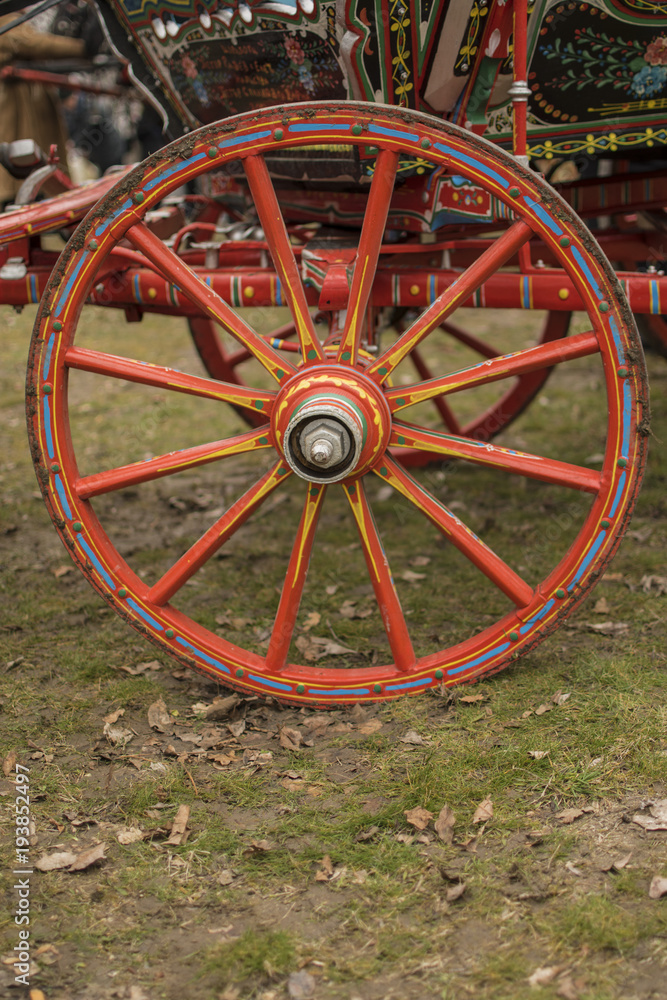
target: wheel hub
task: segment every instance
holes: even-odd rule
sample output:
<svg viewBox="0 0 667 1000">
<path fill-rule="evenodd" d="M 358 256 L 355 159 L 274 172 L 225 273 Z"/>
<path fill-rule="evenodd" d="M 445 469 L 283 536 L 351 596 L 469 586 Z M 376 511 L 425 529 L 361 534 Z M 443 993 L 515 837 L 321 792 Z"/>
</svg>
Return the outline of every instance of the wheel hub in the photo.
<svg viewBox="0 0 667 1000">
<path fill-rule="evenodd" d="M 318 366 L 296 376 L 281 392 L 274 414 L 273 428 L 276 442 L 290 468 L 304 480 L 321 483 L 336 482 L 367 471 L 387 447 L 391 422 L 389 409 L 380 388 L 358 372 L 327 365 Z"/>
</svg>

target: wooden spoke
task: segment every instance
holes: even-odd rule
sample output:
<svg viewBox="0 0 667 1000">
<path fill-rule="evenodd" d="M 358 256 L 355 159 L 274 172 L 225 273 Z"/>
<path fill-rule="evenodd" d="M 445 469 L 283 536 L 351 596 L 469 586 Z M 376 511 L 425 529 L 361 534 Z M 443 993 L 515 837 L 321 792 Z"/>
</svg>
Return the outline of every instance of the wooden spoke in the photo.
<svg viewBox="0 0 667 1000">
<path fill-rule="evenodd" d="M 83 348 L 69 347 L 65 353 L 65 363 L 70 368 L 107 376 L 141 384 L 212 399 L 256 410 L 260 409 L 268 416 L 272 409 L 275 393 L 271 391 L 256 389 L 191 375 L 173 369 Z"/>
<path fill-rule="evenodd" d="M 292 551 L 266 656 L 266 670 L 271 673 L 279 673 L 285 665 L 304 589 L 317 523 L 326 491 L 326 486 L 312 486 L 307 489 L 306 498 L 296 538 Z"/>
<path fill-rule="evenodd" d="M 203 313 L 216 321 L 238 341 L 245 346 L 273 377 L 279 382 L 295 371 L 294 367 L 272 348 L 244 322 L 238 314 L 185 263 L 142 223 L 137 223 L 126 232 L 126 238 L 150 260 L 167 280 L 175 284 Z"/>
<path fill-rule="evenodd" d="M 81 499 L 89 499 L 93 497 L 150 481 L 225 458 L 235 454 L 241 454 L 269 447 L 266 427 L 227 439 L 185 449 L 148 460 L 131 464 L 81 478 L 75 482 L 74 487 L 77 494 Z"/>
<path fill-rule="evenodd" d="M 532 230 L 528 224 L 519 219 L 503 235 L 482 253 L 478 259 L 463 272 L 459 278 L 442 293 L 435 301 L 399 338 L 390 348 L 369 367 L 367 374 L 384 382 L 403 359 L 450 314 L 492 275 L 504 265 L 531 238 Z"/>
<path fill-rule="evenodd" d="M 378 261 L 398 166 L 398 153 L 391 150 L 382 150 L 378 155 L 365 213 L 357 254 L 355 260 L 347 314 L 338 354 L 338 361 L 344 364 L 354 365 L 357 359 L 361 336 Z"/>
<path fill-rule="evenodd" d="M 386 396 L 390 406 L 395 411 L 433 397 L 455 392 L 544 368 L 566 361 L 597 353 L 600 347 L 593 331 L 546 343 L 521 351 L 486 361 L 450 374 L 411 386 L 387 389 Z"/>
<path fill-rule="evenodd" d="M 360 478 L 354 483 L 346 486 L 345 490 L 358 530 L 364 556 L 396 667 L 402 671 L 407 671 L 414 667 L 416 660 L 408 629 L 381 540 L 365 494 L 363 482 Z"/>
<path fill-rule="evenodd" d="M 392 447 L 422 448 L 434 453 L 453 458 L 460 458 L 479 464 L 501 469 L 530 478 L 594 494 L 599 491 L 601 484 L 601 474 L 597 471 L 531 454 L 476 441 L 463 437 L 456 437 L 420 428 L 395 420 L 390 443 Z"/>
<path fill-rule="evenodd" d="M 385 456 L 384 465 L 373 470 L 382 479 L 394 487 L 421 511 L 451 542 L 519 608 L 527 606 L 533 598 L 533 589 L 451 512 L 392 460 Z"/>
<path fill-rule="evenodd" d="M 443 331 L 460 343 L 486 358 L 490 358 L 497 357 L 499 353 L 489 344 L 477 337 L 465 331 L 457 325 L 449 321 L 444 321 L 439 325 Z"/>
<path fill-rule="evenodd" d="M 280 483 L 286 480 L 291 473 L 283 466 L 282 462 L 278 462 L 252 487 L 227 510 L 205 533 L 167 572 L 149 591 L 147 598 L 158 606 L 166 604 L 183 585 L 189 580 L 242 525 Z"/>
<path fill-rule="evenodd" d="M 244 167 L 259 219 L 272 256 L 273 263 L 283 287 L 294 321 L 304 360 L 324 361 L 324 352 L 316 334 L 296 261 L 270 175 L 264 159 L 258 156 L 249 156 L 244 161 Z"/>
</svg>

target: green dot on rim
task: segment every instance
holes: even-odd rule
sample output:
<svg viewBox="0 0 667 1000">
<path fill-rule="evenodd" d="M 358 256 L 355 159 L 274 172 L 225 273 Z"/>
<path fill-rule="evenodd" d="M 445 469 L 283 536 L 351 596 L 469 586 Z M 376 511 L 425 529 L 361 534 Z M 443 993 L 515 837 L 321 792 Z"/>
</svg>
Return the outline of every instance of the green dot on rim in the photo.
<svg viewBox="0 0 667 1000">
<path fill-rule="evenodd" d="M 435 678 L 439 680 L 443 678 L 443 672 L 441 669 L 437 669 L 434 674 Z"/>
<path fill-rule="evenodd" d="M 341 360 L 346 361 L 350 360 L 351 358 L 351 352 L 349 351 L 344 351 L 341 355 Z"/>
<path fill-rule="evenodd" d="M 55 332 L 59 332 L 63 329 L 63 325 L 61 321 L 56 320 L 53 324 L 53 328 Z"/>
<path fill-rule="evenodd" d="M 611 526 L 611 521 L 607 519 L 605 519 L 601 521 L 601 527 L 606 530 L 607 529 Z"/>
<path fill-rule="evenodd" d="M 377 683 L 373 685 L 373 689 L 374 693 L 381 693 L 382 689 L 382 688 L 381 684 Z"/>
<path fill-rule="evenodd" d="M 43 385 L 43 392 L 46 396 L 52 393 L 52 387 L 49 383 Z"/>
<path fill-rule="evenodd" d="M 515 642 L 519 639 L 519 635 L 518 632 L 514 631 L 509 633 L 509 637 L 511 641 Z"/>
<path fill-rule="evenodd" d="M 120 588 L 118 592 L 118 597 L 123 598 L 127 597 L 127 592 L 124 588 Z"/>
<path fill-rule="evenodd" d="M 238 668 L 235 672 L 236 677 L 240 678 L 244 676 L 244 671 L 242 668 Z"/>
<path fill-rule="evenodd" d="M 165 636 L 170 639 L 172 639 L 173 638 L 175 634 L 173 630 L 168 628 L 165 632 Z"/>
<path fill-rule="evenodd" d="M 565 596 L 565 592 L 562 588 L 558 588 L 555 593 L 555 596 L 560 599 L 564 598 Z"/>
<path fill-rule="evenodd" d="M 145 197 L 144 192 L 138 191 L 133 195 L 133 200 L 136 204 L 140 204 L 144 201 Z"/>
<path fill-rule="evenodd" d="M 624 367 L 620 367 L 617 372 L 618 376 L 622 378 L 627 377 L 628 373 L 628 369 Z"/>
<path fill-rule="evenodd" d="M 317 359 L 318 355 L 316 350 L 312 349 L 308 351 L 306 356 L 308 360 L 313 360 Z"/>
<path fill-rule="evenodd" d="M 362 126 L 359 124 L 355 124 L 354 126 L 353 124 L 351 131 L 353 135 L 357 136 L 361 134 L 363 130 Z"/>
<path fill-rule="evenodd" d="M 50 470 L 55 473 L 60 472 L 60 468 L 59 464 L 55 463 L 54 463 L 50 466 Z"/>
<path fill-rule="evenodd" d="M 74 531 L 79 532 L 83 530 L 83 526 L 81 522 L 79 521 L 75 521 L 72 523 L 72 527 Z"/>
<path fill-rule="evenodd" d="M 429 149 L 431 146 L 431 141 L 427 138 L 423 138 L 420 143 L 421 148 L 425 149 Z"/>
<path fill-rule="evenodd" d="M 282 476 L 288 473 L 288 469 L 286 467 L 282 467 L 278 469 L 278 475 Z"/>
<path fill-rule="evenodd" d="M 601 312 L 605 312 L 609 311 L 609 303 L 605 301 L 601 301 L 599 305 L 599 308 Z"/>
<path fill-rule="evenodd" d="M 213 146 L 211 146 L 207 151 L 207 156 L 210 158 L 214 158 L 217 156 L 218 152 L 217 148 Z"/>
<path fill-rule="evenodd" d="M 302 684 L 298 684 L 296 690 L 298 694 L 302 694 L 305 693 L 305 686 Z"/>
<path fill-rule="evenodd" d="M 628 462 L 627 458 L 622 457 L 617 460 L 617 466 L 620 468 L 624 468 L 627 466 Z"/>
<path fill-rule="evenodd" d="M 97 241 L 98 240 L 91 240 L 88 245 L 90 250 L 94 251 L 97 250 L 99 245 Z"/>
<path fill-rule="evenodd" d="M 570 241 L 569 237 L 565 236 L 562 236 L 559 241 L 561 246 L 565 248 L 566 248 L 570 246 Z"/>
<path fill-rule="evenodd" d="M 520 192 L 519 188 L 515 187 L 514 187 L 509 190 L 509 192 L 510 196 L 515 198 L 519 196 Z"/>
</svg>

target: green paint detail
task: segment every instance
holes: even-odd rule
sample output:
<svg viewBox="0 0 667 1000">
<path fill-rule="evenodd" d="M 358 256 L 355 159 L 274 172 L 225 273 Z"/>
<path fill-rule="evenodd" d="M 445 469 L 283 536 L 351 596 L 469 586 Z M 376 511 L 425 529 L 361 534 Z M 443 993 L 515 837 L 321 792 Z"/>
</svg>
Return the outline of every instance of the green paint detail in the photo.
<svg viewBox="0 0 667 1000">
<path fill-rule="evenodd" d="M 309 494 L 314 497 L 319 495 L 319 489 L 318 487 L 314 487 L 310 489 Z"/>
<path fill-rule="evenodd" d="M 611 521 L 607 519 L 605 519 L 601 521 L 601 527 L 605 530 L 607 530 L 611 525 Z"/>
<path fill-rule="evenodd" d="M 235 673 L 236 677 L 240 678 L 244 676 L 244 671 L 242 668 L 238 668 Z"/>
<path fill-rule="evenodd" d="M 60 472 L 60 467 L 58 463 L 53 463 L 50 467 L 51 471 L 55 473 Z"/>
<path fill-rule="evenodd" d="M 261 400 L 255 400 L 253 405 L 254 405 L 256 409 L 261 410 L 264 408 L 264 402 Z"/>
<path fill-rule="evenodd" d="M 57 320 L 53 324 L 53 329 L 55 332 L 59 332 L 63 330 L 63 326 L 62 322 Z"/>
<path fill-rule="evenodd" d="M 171 629 L 167 629 L 165 632 L 165 636 L 170 639 L 174 638 L 175 632 Z"/>
<path fill-rule="evenodd" d="M 49 395 L 51 394 L 53 390 L 51 385 L 47 383 L 43 387 L 43 394 L 45 395 Z"/>
<path fill-rule="evenodd" d="M 555 595 L 558 599 L 562 599 L 566 596 L 565 592 L 562 588 L 558 588 L 555 593 Z"/>
<path fill-rule="evenodd" d="M 623 378 L 627 377 L 628 373 L 628 369 L 624 367 L 622 367 L 618 369 L 617 373 L 619 377 Z"/>
<path fill-rule="evenodd" d="M 258 443 L 262 445 L 266 445 L 269 443 L 267 437 L 264 436 L 258 439 Z"/>
<path fill-rule="evenodd" d="M 601 312 L 605 313 L 610 310 L 609 309 L 609 304 L 605 301 L 603 301 L 599 303 L 599 308 Z"/>
<path fill-rule="evenodd" d="M 437 669 L 434 674 L 435 678 L 439 680 L 443 678 L 443 671 L 439 669 Z"/>
<path fill-rule="evenodd" d="M 216 147 L 212 146 L 207 150 L 207 156 L 212 159 L 216 157 L 218 155 L 218 151 Z"/>
<path fill-rule="evenodd" d="M 138 191 L 133 195 L 133 200 L 135 204 L 142 204 L 145 199 L 145 195 L 143 191 Z"/>
<path fill-rule="evenodd" d="M 298 694 L 304 694 L 305 692 L 305 686 L 302 684 L 298 684 L 296 690 Z"/>
<path fill-rule="evenodd" d="M 397 439 L 397 443 L 400 445 L 404 445 L 406 442 L 406 440 L 404 436 L 399 436 Z"/>
<path fill-rule="evenodd" d="M 388 476 L 388 471 L 387 467 L 383 466 L 382 466 L 379 471 L 381 476 Z"/>
<path fill-rule="evenodd" d="M 279 380 L 280 379 L 284 378 L 285 374 L 285 371 L 281 369 L 277 369 L 276 372 L 276 376 Z"/>
<path fill-rule="evenodd" d="M 396 401 L 396 405 L 399 407 L 405 406 L 406 402 L 407 401 L 403 398 L 398 398 Z"/>
<path fill-rule="evenodd" d="M 388 374 L 388 370 L 386 367 L 382 367 L 378 369 L 378 373 L 383 376 Z"/>
<path fill-rule="evenodd" d="M 356 493 L 356 487 L 353 483 L 347 487 L 348 494 L 352 496 Z"/>
<path fill-rule="evenodd" d="M 118 596 L 121 598 L 126 598 L 127 596 L 127 592 L 124 588 L 120 588 L 118 592 Z"/>
<path fill-rule="evenodd" d="M 361 125 L 359 124 L 355 124 L 354 126 L 353 124 L 351 131 L 353 135 L 357 136 L 362 134 L 363 129 Z"/>
<path fill-rule="evenodd" d="M 510 188 L 509 193 L 511 197 L 516 198 L 520 196 L 520 189 L 516 187 L 512 187 L 514 188 Z"/>
<path fill-rule="evenodd" d="M 283 130 L 278 128 L 274 130 L 273 134 L 273 138 L 278 141 L 282 139 L 284 134 Z"/>
<path fill-rule="evenodd" d="M 341 360 L 345 361 L 349 361 L 351 358 L 351 352 L 349 351 L 344 351 L 341 355 Z"/>
<path fill-rule="evenodd" d="M 81 522 L 79 521 L 75 521 L 72 523 L 72 527 L 74 531 L 79 532 L 83 530 L 83 526 Z"/>
<path fill-rule="evenodd" d="M 89 242 L 88 246 L 91 251 L 95 251 L 97 250 L 99 245 L 97 241 L 93 239 Z"/>
<path fill-rule="evenodd" d="M 280 477 L 288 473 L 288 469 L 285 467 L 280 467 L 282 468 L 279 468 L 277 473 Z"/>
<path fill-rule="evenodd" d="M 514 642 L 518 640 L 520 635 L 516 632 L 514 631 L 509 634 L 509 636 L 510 640 Z"/>
<path fill-rule="evenodd" d="M 373 688 L 374 693 L 378 694 L 382 692 L 382 688 L 381 684 L 375 684 Z"/>
<path fill-rule="evenodd" d="M 627 459 L 622 457 L 623 458 L 618 459 L 616 465 L 617 463 L 617 467 L 621 468 L 625 468 L 628 464 L 628 460 Z"/>
<path fill-rule="evenodd" d="M 306 356 L 308 360 L 316 360 L 318 356 L 317 351 L 313 349 L 312 349 L 308 351 Z"/>
<path fill-rule="evenodd" d="M 425 149 L 429 149 L 431 146 L 431 141 L 427 138 L 423 138 L 420 143 L 421 148 Z"/>
<path fill-rule="evenodd" d="M 570 246 L 570 239 L 566 236 L 562 236 L 564 237 L 561 237 L 559 242 L 562 247 L 566 248 Z"/>
</svg>

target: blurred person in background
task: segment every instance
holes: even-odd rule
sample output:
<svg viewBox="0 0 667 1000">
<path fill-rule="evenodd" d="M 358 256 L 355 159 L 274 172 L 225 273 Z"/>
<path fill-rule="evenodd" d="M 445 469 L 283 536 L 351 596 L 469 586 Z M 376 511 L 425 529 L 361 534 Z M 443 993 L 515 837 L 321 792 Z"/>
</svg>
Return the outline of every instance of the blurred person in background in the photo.
<svg viewBox="0 0 667 1000">
<path fill-rule="evenodd" d="M 0 78 L 0 142 L 10 142 L 20 139 L 33 139 L 47 156 L 52 143 L 57 145 L 62 167 L 67 170 L 67 132 L 64 124 L 57 92 L 54 88 L 38 82 Z M 51 61 L 61 59 L 83 58 L 87 53 L 85 39 L 60 36 L 35 30 L 28 22 L 0 35 L 0 68 L 15 62 Z M 0 166 L 0 206 L 11 202 L 22 183 Z M 11 13 L 0 18 L 0 29 L 12 22 L 17 16 Z"/>
</svg>

